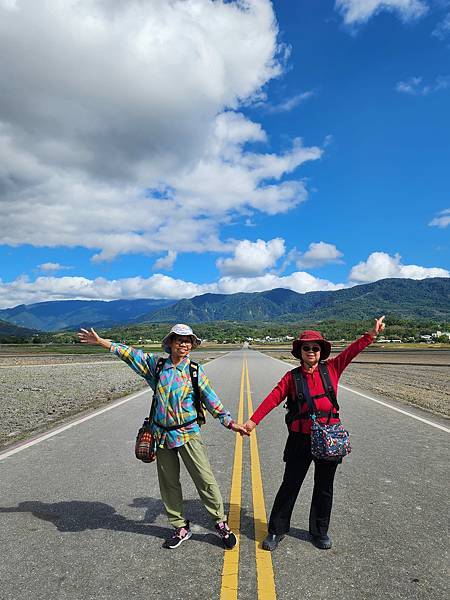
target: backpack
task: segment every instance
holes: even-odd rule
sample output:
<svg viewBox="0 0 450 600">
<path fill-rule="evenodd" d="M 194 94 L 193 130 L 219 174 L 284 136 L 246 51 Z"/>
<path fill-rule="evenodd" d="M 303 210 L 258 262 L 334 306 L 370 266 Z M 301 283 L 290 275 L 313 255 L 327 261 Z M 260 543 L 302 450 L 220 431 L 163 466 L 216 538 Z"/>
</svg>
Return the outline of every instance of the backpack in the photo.
<svg viewBox="0 0 450 600">
<path fill-rule="evenodd" d="M 297 367 L 291 371 L 294 381 L 296 392 L 296 397 L 289 396 L 284 406 L 287 410 L 285 417 L 285 421 L 288 426 L 294 421 L 301 418 L 310 418 L 308 413 L 304 416 L 300 416 L 301 405 L 307 400 L 304 394 L 301 367 Z M 332 414 L 333 418 L 339 418 L 339 405 L 337 401 L 336 394 L 333 386 L 332 386 L 327 364 L 324 362 L 319 362 L 318 368 L 322 381 L 325 392 L 311 397 L 313 401 L 318 398 L 323 397 L 328 397 L 333 406 L 337 411 Z M 326 417 L 331 416 L 330 411 L 315 411 L 316 417 Z"/>
<path fill-rule="evenodd" d="M 170 428 L 164 427 L 155 421 L 158 426 L 166 430 L 178 429 L 178 428 L 186 426 L 196 421 L 201 426 L 206 422 L 205 407 L 200 397 L 200 392 L 198 378 L 199 366 L 197 362 L 190 361 L 189 367 L 189 371 L 194 394 L 194 404 L 197 414 L 197 418 L 184 424 L 168 427 Z M 157 386 L 160 376 L 166 362 L 167 358 L 159 357 L 155 370 L 155 391 Z M 153 407 L 154 401 L 152 404 L 152 413 L 153 411 Z"/>
<path fill-rule="evenodd" d="M 311 418 L 312 422 L 310 435 L 311 439 L 311 453 L 314 459 L 329 461 L 341 461 L 343 457 L 350 453 L 352 448 L 350 442 L 348 431 L 343 427 L 340 421 L 335 424 L 330 424 L 330 418 L 339 419 L 339 409 L 334 388 L 332 387 L 328 369 L 326 363 L 319 363 L 318 367 L 322 380 L 325 393 L 312 396 L 301 372 L 301 368 L 298 367 L 292 371 L 296 390 L 296 397 L 294 403 L 297 407 L 297 414 L 294 413 L 293 419 L 298 418 Z M 328 397 L 336 411 L 320 411 L 315 408 L 314 400 L 321 397 Z M 299 415 L 300 407 L 303 402 L 307 403 L 309 410 L 309 415 L 304 417 Z M 326 424 L 322 424 L 317 419 L 321 417 L 328 417 Z"/>
</svg>

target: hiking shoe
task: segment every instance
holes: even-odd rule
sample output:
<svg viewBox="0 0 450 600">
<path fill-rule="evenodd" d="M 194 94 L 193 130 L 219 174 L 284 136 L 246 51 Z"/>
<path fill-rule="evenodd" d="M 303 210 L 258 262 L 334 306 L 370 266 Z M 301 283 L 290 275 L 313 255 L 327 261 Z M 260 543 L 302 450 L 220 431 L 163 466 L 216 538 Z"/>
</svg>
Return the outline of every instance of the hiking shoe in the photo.
<svg viewBox="0 0 450 600">
<path fill-rule="evenodd" d="M 177 548 L 181 543 L 189 539 L 193 535 L 189 527 L 189 521 L 187 521 L 185 525 L 181 527 L 175 528 L 174 532 L 170 537 L 166 539 L 165 544 L 164 544 L 166 548 L 173 549 Z"/>
<path fill-rule="evenodd" d="M 279 535 L 271 534 L 269 533 L 262 543 L 262 548 L 265 550 L 272 551 L 276 549 L 278 545 L 278 544 L 284 537 L 284 535 Z"/>
<path fill-rule="evenodd" d="M 312 534 L 312 541 L 313 545 L 319 549 L 327 550 L 332 548 L 332 543 L 331 538 L 327 535 L 317 536 L 313 536 Z"/>
<path fill-rule="evenodd" d="M 217 529 L 219 536 L 222 540 L 223 544 L 226 549 L 232 549 L 236 545 L 237 541 L 236 535 L 232 531 L 229 527 L 226 521 L 223 521 L 215 525 L 216 530 Z"/>
</svg>

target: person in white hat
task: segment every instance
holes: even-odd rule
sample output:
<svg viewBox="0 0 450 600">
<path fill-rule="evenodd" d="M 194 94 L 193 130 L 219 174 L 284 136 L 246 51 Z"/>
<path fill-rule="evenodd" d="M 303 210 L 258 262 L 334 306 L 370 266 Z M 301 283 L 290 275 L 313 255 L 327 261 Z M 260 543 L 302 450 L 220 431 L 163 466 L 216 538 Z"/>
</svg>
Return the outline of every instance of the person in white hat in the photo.
<svg viewBox="0 0 450 600">
<path fill-rule="evenodd" d="M 211 386 L 202 366 L 190 362 L 189 353 L 201 344 L 201 340 L 187 324 L 176 324 L 163 339 L 162 348 L 170 355 L 163 363 L 156 354 L 143 352 L 142 350 L 101 338 L 93 329 L 81 329 L 78 335 L 81 342 L 102 346 L 123 360 L 137 373 L 144 378 L 155 393 L 155 404 L 152 414 L 152 431 L 155 441 L 158 478 L 161 496 L 170 522 L 175 529 L 165 542 L 165 547 L 174 549 L 192 536 L 189 521 L 184 517 L 182 491 L 180 481 L 180 456 L 195 484 L 202 502 L 215 523 L 215 527 L 225 547 L 230 550 L 236 543 L 236 536 L 228 526 L 221 494 L 208 460 L 200 434 L 200 424 L 204 419 L 202 405 L 227 428 L 244 435 L 249 435 L 243 425 L 235 423 Z M 196 399 L 195 388 L 200 396 L 201 403 Z M 198 384 L 193 383 L 193 377 L 197 378 Z"/>
</svg>

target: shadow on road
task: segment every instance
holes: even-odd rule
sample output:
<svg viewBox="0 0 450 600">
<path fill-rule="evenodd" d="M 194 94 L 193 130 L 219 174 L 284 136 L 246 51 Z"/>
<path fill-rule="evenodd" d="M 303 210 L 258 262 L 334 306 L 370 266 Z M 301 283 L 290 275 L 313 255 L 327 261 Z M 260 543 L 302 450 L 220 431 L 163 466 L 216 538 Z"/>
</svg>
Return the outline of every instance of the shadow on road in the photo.
<svg viewBox="0 0 450 600">
<path fill-rule="evenodd" d="M 170 531 L 170 526 L 164 527 L 154 524 L 158 517 L 165 514 L 164 507 L 160 499 L 148 497 L 133 498 L 130 508 L 145 509 L 144 519 L 135 520 L 130 519 L 118 513 L 114 507 L 106 503 L 75 500 L 51 503 L 47 503 L 39 501 L 25 501 L 20 503 L 15 507 L 0 507 L 0 513 L 28 513 L 41 520 L 50 522 L 61 532 L 67 533 L 98 529 L 106 529 L 114 531 L 122 531 L 165 539 Z M 186 516 L 194 524 L 212 532 L 206 534 L 193 532 L 193 539 L 221 547 L 221 542 L 217 536 L 212 530 L 211 522 L 200 500 L 196 499 L 189 499 L 184 502 Z M 255 540 L 255 524 L 259 530 L 266 530 L 266 525 L 261 527 L 261 522 L 256 523 L 252 514 L 241 509 L 241 522 L 240 533 L 251 540 Z M 303 541 L 309 541 L 309 535 L 307 531 L 300 529 L 292 528 L 288 535 Z M 227 504 L 225 508 L 230 509 Z"/>
<path fill-rule="evenodd" d="M 66 533 L 100 529 L 126 532 L 145 535 L 163 539 L 167 538 L 170 531 L 170 526 L 164 527 L 153 524 L 160 515 L 165 515 L 164 507 L 160 499 L 147 497 L 143 498 L 135 498 L 129 506 L 133 508 L 145 509 L 144 519 L 137 520 L 129 519 L 118 513 L 114 507 L 106 503 L 75 500 L 51 503 L 47 503 L 39 501 L 24 501 L 13 507 L 0 507 L 0 513 L 28 513 L 40 520 L 50 522 L 61 532 Z M 192 538 L 216 546 L 222 546 L 222 542 L 212 530 L 211 523 L 200 500 L 186 500 L 184 503 L 186 516 L 194 523 L 201 526 L 205 529 L 211 529 L 207 534 L 193 532 Z"/>
</svg>

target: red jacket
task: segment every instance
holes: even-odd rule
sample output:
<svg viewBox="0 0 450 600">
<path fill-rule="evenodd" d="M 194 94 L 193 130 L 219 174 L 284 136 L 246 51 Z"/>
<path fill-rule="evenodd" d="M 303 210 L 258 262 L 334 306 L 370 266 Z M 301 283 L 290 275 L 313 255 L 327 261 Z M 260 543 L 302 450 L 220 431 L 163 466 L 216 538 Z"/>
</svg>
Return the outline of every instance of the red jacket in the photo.
<svg viewBox="0 0 450 600">
<path fill-rule="evenodd" d="M 261 403 L 250 419 L 257 424 L 274 408 L 284 401 L 289 396 L 296 397 L 295 383 L 291 371 L 288 371 L 269 394 Z M 326 361 L 328 368 L 331 382 L 337 395 L 338 381 L 343 371 L 353 359 L 373 341 L 372 336 L 367 333 L 355 341 L 335 357 Z M 317 368 L 311 373 L 306 372 L 302 366 L 302 372 L 307 382 L 311 396 L 319 395 L 325 392 L 320 374 Z M 295 432 L 310 433 L 311 427 L 311 418 L 295 419 L 289 426 L 289 430 Z M 314 400 L 317 410 L 329 412 L 330 410 L 336 412 L 331 402 L 326 396 Z M 305 401 L 300 408 L 300 415 L 305 415 L 309 410 Z M 337 423 L 339 419 L 330 418 L 330 423 Z M 326 416 L 318 420 L 326 423 Z"/>
</svg>

